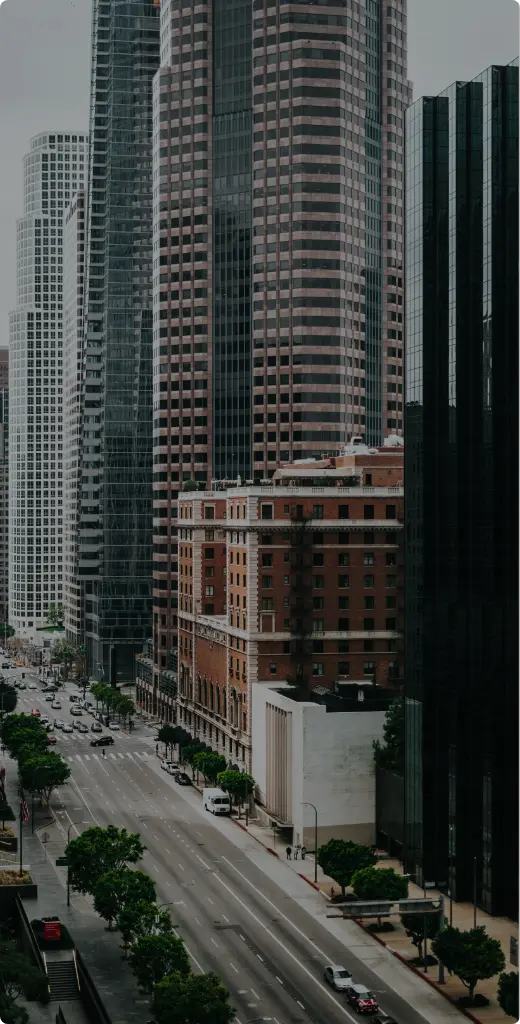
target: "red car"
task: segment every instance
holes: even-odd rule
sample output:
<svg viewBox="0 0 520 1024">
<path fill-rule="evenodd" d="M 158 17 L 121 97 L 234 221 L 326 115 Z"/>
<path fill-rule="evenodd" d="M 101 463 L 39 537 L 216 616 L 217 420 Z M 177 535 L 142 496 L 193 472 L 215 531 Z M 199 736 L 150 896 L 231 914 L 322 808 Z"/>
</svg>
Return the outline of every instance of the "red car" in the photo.
<svg viewBox="0 0 520 1024">
<path fill-rule="evenodd" d="M 346 996 L 347 1000 L 357 1013 L 362 1014 L 372 1014 L 377 1012 L 379 1008 L 378 1004 L 374 996 L 365 986 L 359 984 L 355 984 L 346 989 Z"/>
<path fill-rule="evenodd" d="M 58 742 L 56 736 L 52 735 L 51 736 L 47 736 L 47 743 L 50 745 L 54 745 Z"/>
<path fill-rule="evenodd" d="M 41 717 L 41 713 L 39 709 L 33 708 L 31 711 L 31 716 L 34 717 Z"/>
</svg>

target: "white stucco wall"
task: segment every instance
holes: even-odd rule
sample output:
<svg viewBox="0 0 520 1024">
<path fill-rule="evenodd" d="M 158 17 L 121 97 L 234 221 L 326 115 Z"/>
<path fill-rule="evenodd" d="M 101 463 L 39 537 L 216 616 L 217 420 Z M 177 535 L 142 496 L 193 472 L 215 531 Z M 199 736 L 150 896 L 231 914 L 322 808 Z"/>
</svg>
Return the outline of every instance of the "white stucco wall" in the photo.
<svg viewBox="0 0 520 1024">
<path fill-rule="evenodd" d="M 374 739 L 381 738 L 385 714 L 381 711 L 328 712 L 324 706 L 308 702 L 297 702 L 277 693 L 267 684 L 257 684 L 252 691 L 252 773 L 257 783 L 261 804 L 266 804 L 266 704 L 270 703 L 291 715 L 292 737 L 292 806 L 293 843 L 304 842 L 309 849 L 314 848 L 314 813 L 311 807 L 302 806 L 302 801 L 311 801 L 318 809 L 318 841 L 322 843 L 333 837 L 371 843 L 375 842 L 375 779 L 372 744 Z"/>
</svg>

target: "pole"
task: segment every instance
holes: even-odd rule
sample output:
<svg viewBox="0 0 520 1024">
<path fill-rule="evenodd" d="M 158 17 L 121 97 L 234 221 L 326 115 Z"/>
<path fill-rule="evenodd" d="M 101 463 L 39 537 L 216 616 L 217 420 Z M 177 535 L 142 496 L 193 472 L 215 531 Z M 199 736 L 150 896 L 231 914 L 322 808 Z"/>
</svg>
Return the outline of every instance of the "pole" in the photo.
<svg viewBox="0 0 520 1024">
<path fill-rule="evenodd" d="M 22 803 L 22 799 L 20 797 L 20 806 L 19 810 L 20 816 L 19 839 L 20 854 L 19 863 L 19 873 L 21 877 L 23 873 L 22 863 L 23 865 L 23 832 L 22 828 L 23 822 Z"/>
<path fill-rule="evenodd" d="M 445 924 L 444 905 L 444 897 L 442 893 L 440 896 L 441 906 L 440 905 L 439 927 L 439 932 L 443 929 Z M 444 965 L 439 958 L 439 963 L 438 980 L 439 984 L 444 984 L 445 982 Z"/>
<path fill-rule="evenodd" d="M 34 777 L 33 779 L 33 789 L 31 797 L 31 833 L 33 836 L 34 832 L 34 809 L 35 805 L 34 798 Z"/>
<path fill-rule="evenodd" d="M 423 943 L 424 948 L 423 951 L 423 964 L 425 973 L 428 973 L 428 967 L 427 958 L 428 952 L 427 943 L 428 933 L 427 916 L 425 913 L 423 920 L 423 936 L 424 934 Z"/>
<path fill-rule="evenodd" d="M 314 881 L 317 885 L 318 853 L 318 814 L 317 809 L 318 808 L 314 807 L 315 817 L 315 837 L 314 872 Z"/>
<path fill-rule="evenodd" d="M 477 926 L 477 859 L 475 855 L 473 858 L 473 927 L 476 928 Z"/>
<path fill-rule="evenodd" d="M 67 867 L 67 907 L 70 907 L 70 867 L 68 864 Z"/>
</svg>

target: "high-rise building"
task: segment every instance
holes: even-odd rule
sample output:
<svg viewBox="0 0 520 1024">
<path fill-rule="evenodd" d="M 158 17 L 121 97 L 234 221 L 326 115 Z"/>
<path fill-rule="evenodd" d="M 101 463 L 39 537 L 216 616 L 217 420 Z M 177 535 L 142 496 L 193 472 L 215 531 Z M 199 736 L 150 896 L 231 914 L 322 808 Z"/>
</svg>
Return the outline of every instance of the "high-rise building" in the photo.
<svg viewBox="0 0 520 1024">
<path fill-rule="evenodd" d="M 84 597 L 84 633 L 89 671 L 97 678 L 113 682 L 134 679 L 134 656 L 151 632 L 152 469 L 152 79 L 159 65 L 159 9 L 149 0 L 93 0 L 91 137 L 89 167 L 81 469 L 80 474 L 79 572 Z"/>
<path fill-rule="evenodd" d="M 68 638 L 79 644 L 82 639 L 82 593 L 78 573 L 79 468 L 82 415 L 82 360 L 85 260 L 85 191 L 79 191 L 73 198 L 64 215 L 63 242 L 63 491 L 63 588 L 64 623 Z"/>
<path fill-rule="evenodd" d="M 490 913 L 516 916 L 518 908 L 518 102 L 518 64 L 490 68 L 471 82 L 457 82 L 438 96 L 420 99 L 407 112 L 406 207 L 407 361 L 405 476 L 406 513 L 405 558 L 406 742 L 405 801 L 406 847 L 403 856 L 410 870 L 452 893 L 457 901 L 472 901 Z"/>
<path fill-rule="evenodd" d="M 213 479 L 260 480 L 272 475 L 279 461 L 312 457 L 340 447 L 355 432 L 376 446 L 386 434 L 403 431 L 403 280 L 402 235 L 404 110 L 411 95 L 406 73 L 406 3 L 346 0 L 340 6 L 237 0 L 196 5 L 181 0 L 161 7 L 161 66 L 154 88 L 154 652 L 157 679 L 172 657 L 176 628 L 176 496 L 187 480 L 203 486 Z"/>
<path fill-rule="evenodd" d="M 8 383 L 9 361 L 9 349 L 0 349 L 0 620 L 6 621 L 8 616 L 8 438 L 9 392 Z"/>
<path fill-rule="evenodd" d="M 10 315 L 9 376 L 10 407 L 9 412 L 9 618 L 14 628 L 24 629 L 45 624 L 49 604 L 62 602 L 63 562 L 63 440 L 62 436 L 63 256 L 62 248 L 63 212 L 75 192 L 85 184 L 88 139 L 86 134 L 46 133 L 32 138 L 29 151 L 24 158 L 24 214 L 17 222 L 17 306 Z"/>
</svg>

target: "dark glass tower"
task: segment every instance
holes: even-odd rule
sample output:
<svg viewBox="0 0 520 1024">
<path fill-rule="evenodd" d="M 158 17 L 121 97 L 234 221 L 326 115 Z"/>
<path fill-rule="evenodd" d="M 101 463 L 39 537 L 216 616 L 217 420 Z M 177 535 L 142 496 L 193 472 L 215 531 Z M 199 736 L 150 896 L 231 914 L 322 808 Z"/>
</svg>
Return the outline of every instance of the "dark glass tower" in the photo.
<svg viewBox="0 0 520 1024">
<path fill-rule="evenodd" d="M 87 246 L 87 275 L 83 380 L 83 417 L 80 504 L 80 577 L 84 587 L 85 609 L 84 631 L 90 672 L 100 679 L 114 682 L 134 679 L 134 654 L 151 632 L 152 509 L 152 81 L 159 65 L 159 10 L 148 0 L 94 0 L 91 90 L 91 123 Z"/>
<path fill-rule="evenodd" d="M 422 98 L 407 111 L 406 210 L 407 362 L 405 443 L 406 528 L 406 860 L 408 868 L 452 892 L 455 900 L 473 900 L 488 912 L 516 917 L 518 898 L 518 320 L 518 63 L 505 67 L 491 67 L 471 83 L 456 83 L 439 96 Z"/>
</svg>

